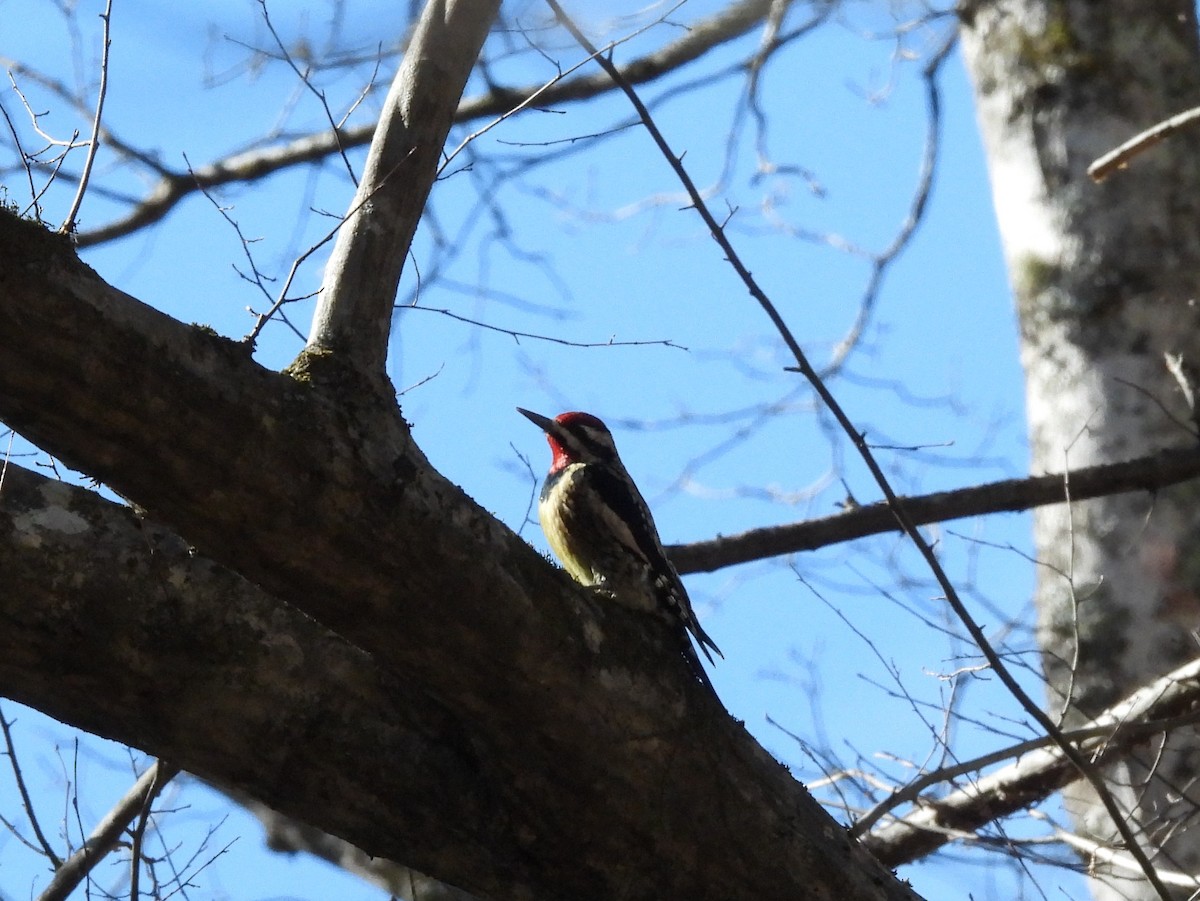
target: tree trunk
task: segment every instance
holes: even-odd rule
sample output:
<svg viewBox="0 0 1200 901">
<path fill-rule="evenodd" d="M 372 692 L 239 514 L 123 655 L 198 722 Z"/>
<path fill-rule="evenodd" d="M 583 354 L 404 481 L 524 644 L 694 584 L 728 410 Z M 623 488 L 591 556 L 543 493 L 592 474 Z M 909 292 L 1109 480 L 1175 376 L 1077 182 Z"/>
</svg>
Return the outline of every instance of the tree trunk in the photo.
<svg viewBox="0 0 1200 901">
<path fill-rule="evenodd" d="M 1200 265 L 1200 139 L 1179 133 L 1100 185 L 1092 183 L 1085 170 L 1096 157 L 1158 121 L 1200 103 L 1200 53 L 1193 0 L 1000 0 L 967 5 L 962 14 L 962 42 L 974 85 L 999 222 L 1019 318 L 1033 468 L 1040 473 L 1122 460 L 1163 448 L 1193 446 L 1198 438 L 1188 395 L 1170 369 L 1200 367 L 1200 320 L 1195 273 Z M 1189 482 L 1148 495 L 1122 495 L 1036 511 L 1039 630 L 1052 710 L 1072 724 L 1197 653 L 1193 631 L 1200 622 L 1197 485 Z M 1200 843 L 1185 828 L 1200 795 L 1196 780 L 1200 749 L 1194 730 L 1183 730 L 1170 741 L 1108 771 L 1118 802 L 1132 813 L 1148 850 L 1159 849 L 1158 864 L 1193 872 L 1200 868 Z M 1112 867 L 1098 858 L 1089 861 L 1096 898 L 1154 897 L 1132 870 Z M 1067 799 L 1080 831 L 1106 846 L 1112 842 L 1113 826 L 1088 790 L 1078 783 Z"/>
</svg>

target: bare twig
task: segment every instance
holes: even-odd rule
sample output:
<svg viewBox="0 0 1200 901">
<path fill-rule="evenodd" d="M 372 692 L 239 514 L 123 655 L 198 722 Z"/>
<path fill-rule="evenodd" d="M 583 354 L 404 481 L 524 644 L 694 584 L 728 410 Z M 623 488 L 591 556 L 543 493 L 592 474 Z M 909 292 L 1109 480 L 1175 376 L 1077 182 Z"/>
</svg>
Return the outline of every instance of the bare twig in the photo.
<svg viewBox="0 0 1200 901">
<path fill-rule="evenodd" d="M 16 75 L 35 82 L 77 110 L 81 114 L 94 115 L 94 108 L 64 83 L 22 61 L 0 55 L 0 67 L 7 69 L 11 81 Z M 117 152 L 144 165 L 160 176 L 170 175 L 170 171 L 155 155 L 135 147 L 115 134 L 112 129 L 101 122 L 100 139 L 109 149 Z M 123 197 L 128 203 L 132 198 Z"/>
<path fill-rule="evenodd" d="M 439 314 L 475 327 L 508 335 L 519 342 L 521 338 L 548 342 L 568 346 L 582 348 L 643 346 L 658 346 L 683 350 L 688 349 L 668 339 L 620 340 L 611 339 L 604 341 L 587 342 L 576 341 L 535 333 L 524 332 L 498 326 L 463 316 L 445 308 L 426 307 L 415 305 L 405 305 L 399 309 L 425 311 Z"/>
<path fill-rule="evenodd" d="M 754 279 L 727 237 L 723 226 L 711 213 L 681 161 L 674 153 L 636 92 L 607 57 L 601 55 L 555 0 L 545 0 L 558 19 L 585 51 L 592 55 L 624 92 L 636 110 L 647 131 L 684 186 L 696 210 L 744 284 L 769 318 L 797 362 L 794 370 L 804 376 L 851 441 L 879 487 L 902 530 L 910 539 L 930 570 L 952 609 L 1009 693 L 1055 742 L 1070 761 L 1094 788 L 1131 853 L 1141 866 L 1147 879 L 1165 901 L 1172 897 L 1162 883 L 1099 772 L 1064 738 L 1060 729 L 1020 685 L 965 606 L 929 543 L 924 538 L 895 493 L 861 432 L 857 429 L 810 362 L 773 303 Z"/>
<path fill-rule="evenodd" d="M 21 215 L 26 215 L 30 209 L 36 211 L 38 220 L 41 221 L 40 199 L 56 180 L 71 150 L 77 147 L 78 130 L 74 130 L 70 138 L 65 140 L 54 138 L 43 130 L 39 121 L 41 115 L 32 108 L 27 98 L 10 71 L 7 74 L 14 93 L 18 96 L 29 117 L 31 126 L 36 134 L 47 142 L 46 148 L 30 153 L 22 150 L 22 157 L 28 169 L 35 160 L 40 167 L 52 169 L 41 190 L 34 189 L 31 177 L 31 201 Z M 52 147 L 63 147 L 62 151 L 49 160 L 44 160 L 40 157 Z"/>
<path fill-rule="evenodd" d="M 242 231 L 240 225 L 229 212 L 229 208 L 224 206 L 206 189 L 201 188 L 201 192 L 227 224 L 231 226 L 237 236 L 244 255 L 249 266 L 249 271 L 252 277 L 249 277 L 234 265 L 234 269 L 242 279 L 255 285 L 266 298 L 272 298 L 264 283 L 271 279 L 261 272 L 251 250 L 251 242 Z M 191 164 L 186 154 L 184 154 L 185 162 L 191 171 Z"/>
<path fill-rule="evenodd" d="M 1128 855 L 1100 842 L 1057 828 L 1054 834 L 1056 839 L 1073 848 L 1086 858 L 1101 860 L 1115 868 L 1138 872 L 1137 863 Z M 1158 870 L 1165 884 L 1191 889 L 1192 893 L 1187 896 L 1190 900 L 1196 898 L 1196 892 L 1200 887 L 1200 877 L 1190 873 L 1165 869 L 1160 866 Z"/>
<path fill-rule="evenodd" d="M 165 763 L 161 759 L 156 761 L 150 771 L 150 784 L 145 789 L 140 808 L 136 811 L 137 821 L 132 834 L 130 853 L 130 887 L 129 894 L 131 901 L 139 901 L 139 883 L 144 833 L 149 820 L 154 799 L 160 794 L 167 784 L 179 771 L 179 767 Z M 147 774 L 143 775 L 134 788 L 134 793 L 140 787 Z"/>
<path fill-rule="evenodd" d="M 972 832 L 989 822 L 1038 802 L 1077 778 L 1077 769 L 1060 747 L 1032 747 L 1032 742 L 995 752 L 1005 756 L 1020 755 L 1017 761 L 940 798 L 922 801 L 905 787 L 903 800 L 915 801 L 918 809 L 863 836 L 862 842 L 881 860 L 893 867 L 925 856 L 951 840 L 955 833 Z M 1149 735 L 1196 722 L 1195 706 L 1200 698 L 1200 660 L 1194 660 L 1139 689 L 1069 736 L 1074 751 L 1098 763 L 1118 757 Z M 858 834 L 896 805 L 891 797 L 853 828 Z M 945 771 L 950 778 L 996 761 L 993 754 Z M 1053 740 L 1050 736 L 1035 741 L 1044 745 Z M 929 784 L 924 778 L 917 784 L 924 788 Z"/>
<path fill-rule="evenodd" d="M 56 872 L 50 883 L 38 898 L 38 901 L 64 901 L 107 854 L 115 848 L 122 834 L 133 820 L 148 809 L 157 793 L 178 773 L 179 769 L 160 760 L 142 774 L 131 788 L 98 824 L 83 845 L 64 862 L 56 866 Z M 135 847 L 133 886 L 137 885 L 136 872 L 138 864 L 138 855 Z"/>
<path fill-rule="evenodd" d="M 859 304 L 859 311 L 849 331 L 836 345 L 831 358 L 822 371 L 822 376 L 827 377 L 842 367 L 852 350 L 859 342 L 870 321 L 882 289 L 885 276 L 892 264 L 910 244 L 922 221 L 931 193 L 941 145 L 941 92 L 938 80 L 941 67 L 949 57 L 957 42 L 957 30 L 952 28 L 923 68 L 922 77 L 925 83 L 927 108 L 927 131 L 916 187 L 906 216 L 889 245 L 871 258 L 871 273 Z"/>
<path fill-rule="evenodd" d="M 67 215 L 59 229 L 60 233 L 69 234 L 74 230 L 76 218 L 86 192 L 91 173 L 99 147 L 102 116 L 107 90 L 110 57 L 111 35 L 111 18 L 112 0 L 107 1 L 104 12 L 99 16 L 103 22 L 103 42 L 97 102 L 92 124 L 92 130 L 84 165 L 80 178 L 77 191 Z"/>
<path fill-rule="evenodd" d="M 1132 158 L 1158 144 L 1180 129 L 1194 125 L 1200 118 L 1200 107 L 1196 107 L 1171 117 L 1140 133 L 1111 151 L 1096 159 L 1087 169 L 1087 174 L 1097 183 L 1102 182 L 1116 170 L 1126 168 Z"/>
<path fill-rule="evenodd" d="M 590 62 L 590 58 L 585 58 L 567 69 L 559 72 L 557 76 L 544 84 L 541 88 L 531 92 L 512 107 L 493 119 L 485 125 L 465 137 L 454 150 L 446 155 L 439 169 L 439 177 L 445 172 L 451 162 L 471 143 L 512 116 L 529 107 L 538 99 L 549 92 L 553 87 Z M 606 47 L 606 52 L 621 44 L 635 39 L 683 5 L 684 0 L 680 0 L 676 4 L 665 11 L 659 19 L 614 41 Z"/>
<path fill-rule="evenodd" d="M 30 156 L 23 148 L 19 134 L 12 120 L 4 106 L 0 103 L 0 113 L 3 117 L 14 142 L 14 146 L 20 158 L 29 186 L 30 195 L 32 199 L 30 206 L 23 211 L 22 216 L 32 208 L 36 220 L 41 220 L 41 210 L 37 202 L 38 193 L 34 182 Z"/>
<path fill-rule="evenodd" d="M 42 830 L 33 806 L 16 752 L 11 732 L 11 726 L 0 708 L 0 729 L 3 733 L 7 753 L 22 803 L 43 853 L 55 868 L 61 866 L 61 860 L 55 852 Z"/>
<path fill-rule="evenodd" d="M 213 187 L 256 179 L 287 168 L 316 161 L 371 142 L 376 126 L 372 123 L 306 135 L 278 145 L 246 151 L 195 169 L 194 177 L 184 172 L 168 172 L 156 164 L 155 171 L 161 177 L 149 194 L 123 217 L 97 229 L 79 232 L 76 243 L 83 248 L 117 239 L 164 218 L 183 199 L 202 186 Z M 629 82 L 637 84 L 648 82 L 697 59 L 715 47 L 737 39 L 760 23 L 771 7 L 771 0 L 740 0 L 709 19 L 693 25 L 677 40 L 622 66 Z M 503 115 L 524 98 L 544 89 L 543 83 L 512 88 L 493 87 L 485 93 L 464 99 L 459 105 L 453 121 L 460 123 Z M 614 89 L 610 78 L 602 74 L 561 81 L 538 97 L 545 105 L 590 99 Z M 127 156 L 140 158 L 137 154 L 127 152 Z"/>
<path fill-rule="evenodd" d="M 263 20 L 281 53 L 284 60 L 300 80 L 319 101 L 330 126 L 329 134 L 334 138 L 338 151 L 349 177 L 357 189 L 358 180 L 347 154 L 338 123 L 329 106 L 325 93 L 317 88 L 310 80 L 310 72 L 300 70 L 278 34 L 270 17 L 266 0 L 258 0 Z"/>
<path fill-rule="evenodd" d="M 241 339 L 243 343 L 253 347 L 266 324 L 279 313 L 285 304 L 298 298 L 288 298 L 288 293 L 300 268 L 309 257 L 335 237 L 351 216 L 364 204 L 369 203 L 375 193 L 372 192 L 358 200 L 346 216 L 338 220 L 337 224 L 321 238 L 310 246 L 293 260 L 286 278 L 271 307 L 264 313 L 256 315 L 255 323 L 251 331 Z M 305 339 L 284 316 L 285 321 L 302 340 Z M 384 176 L 375 190 L 381 189 L 389 176 Z M 227 220 L 231 221 L 217 204 L 218 209 Z"/>
</svg>

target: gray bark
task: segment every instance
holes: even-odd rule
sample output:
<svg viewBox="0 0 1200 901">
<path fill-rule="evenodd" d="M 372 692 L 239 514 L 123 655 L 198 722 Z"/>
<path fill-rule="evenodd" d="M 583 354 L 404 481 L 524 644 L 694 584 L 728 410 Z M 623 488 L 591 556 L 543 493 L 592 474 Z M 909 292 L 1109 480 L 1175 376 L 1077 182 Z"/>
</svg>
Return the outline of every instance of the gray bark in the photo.
<svg viewBox="0 0 1200 901">
<path fill-rule="evenodd" d="M 1200 312 L 1196 305 L 1200 242 L 1200 143 L 1195 134 L 1179 134 L 1100 186 L 1084 174 L 1091 160 L 1159 120 L 1200 102 L 1200 60 L 1194 6 L 1189 0 L 1004 0 L 966 5 L 962 31 L 1019 320 L 1033 464 L 1037 473 L 1112 462 L 1164 449 L 1195 446 L 1193 414 L 1166 363 L 1167 355 L 1180 355 L 1187 367 L 1200 363 Z M 1197 653 L 1193 632 L 1200 623 L 1197 485 L 1189 482 L 1148 496 L 1112 497 L 1037 510 L 1039 640 L 1043 648 L 1050 707 L 1072 725 Z M 1200 794 L 1194 786 L 1200 750 L 1194 730 L 1184 730 L 1164 749 L 1109 769 L 1114 790 L 1164 864 L 1189 873 L 1200 870 L 1200 843 L 1189 829 Z M 1091 861 L 1096 898 L 1151 897 L 1149 886 L 1099 860 Z M 1112 840 L 1113 828 L 1087 789 L 1076 786 L 1067 796 L 1082 832 L 1105 844 Z"/>
</svg>

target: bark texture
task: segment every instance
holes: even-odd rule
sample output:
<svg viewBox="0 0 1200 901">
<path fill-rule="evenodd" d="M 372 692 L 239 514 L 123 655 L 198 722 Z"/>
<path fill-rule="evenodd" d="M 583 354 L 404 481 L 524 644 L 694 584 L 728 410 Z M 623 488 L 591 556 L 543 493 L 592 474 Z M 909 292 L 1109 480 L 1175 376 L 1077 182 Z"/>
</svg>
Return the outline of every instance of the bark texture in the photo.
<svg viewBox="0 0 1200 901">
<path fill-rule="evenodd" d="M 1196 274 L 1200 265 L 1200 143 L 1194 133 L 1179 134 L 1100 186 L 1084 174 L 1093 159 L 1155 122 L 1200 103 L 1200 62 L 1194 5 L 1188 0 L 1001 0 L 965 5 L 962 31 L 1019 318 L 1033 464 L 1038 473 L 1113 462 L 1168 448 L 1196 445 L 1194 414 L 1167 362 L 1182 359 L 1184 371 L 1200 364 L 1200 323 Z M 1112 497 L 1040 509 L 1034 516 L 1039 560 L 1038 605 L 1050 708 L 1074 724 L 1197 653 L 1193 632 L 1200 623 L 1200 489 L 1193 481 L 1146 495 Z M 1200 791 L 1195 787 L 1200 748 L 1195 730 L 1183 730 L 1163 750 L 1108 770 L 1118 799 L 1135 817 L 1147 847 L 1160 849 L 1158 861 L 1184 871 L 1200 870 L 1200 843 L 1191 828 Z M 1098 861 L 1093 868 L 1096 898 L 1143 898 L 1150 888 Z M 1083 831 L 1106 843 L 1114 835 L 1109 822 L 1086 788 L 1069 791 L 1071 806 Z"/>
<path fill-rule="evenodd" d="M 164 316 L 106 284 L 78 260 L 66 242 L 8 215 L 0 217 L 0 417 L 64 461 L 106 482 L 184 538 L 189 545 L 276 598 L 254 613 L 212 599 L 193 613 L 165 604 L 184 575 L 168 570 L 160 591 L 134 593 L 110 558 L 94 578 L 19 564 L 31 544 L 76 536 L 81 568 L 94 535 L 74 493 L 65 510 L 22 518 L 4 491 L 5 581 L 25 573 L 27 587 L 5 585 L 5 628 L 45 629 L 39 645 L 4 675 L 2 690 L 67 721 L 140 747 L 302 820 L 477 894 L 511 898 L 906 898 L 912 894 L 854 842 L 686 673 L 658 621 L 592 598 L 428 466 L 391 399 L 372 392 L 370 380 L 325 353 L 308 353 L 286 374 L 263 370 L 237 345 Z"/>
</svg>

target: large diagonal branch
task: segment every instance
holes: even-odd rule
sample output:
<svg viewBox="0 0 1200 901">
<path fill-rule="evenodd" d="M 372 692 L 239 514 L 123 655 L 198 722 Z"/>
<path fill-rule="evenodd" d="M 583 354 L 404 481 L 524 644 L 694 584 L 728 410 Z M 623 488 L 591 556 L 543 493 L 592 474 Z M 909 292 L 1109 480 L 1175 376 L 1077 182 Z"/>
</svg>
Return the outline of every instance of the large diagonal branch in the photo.
<svg viewBox="0 0 1200 901">
<path fill-rule="evenodd" d="M 0 486 L 0 568 L 6 579 L 0 598 L 0 683 L 3 693 L 103 735 L 174 750 L 189 747 L 192 770 L 229 786 L 223 767 L 242 758 L 288 767 L 265 782 L 251 771 L 258 797 L 300 796 L 334 784 L 349 809 L 369 806 L 383 793 L 392 802 L 378 821 L 381 828 L 401 828 L 389 819 L 423 822 L 438 815 L 450 791 L 475 791 L 472 750 L 457 743 L 450 718 L 436 705 L 399 704 L 405 689 L 370 657 L 228 570 L 198 555 L 176 536 L 91 492 L 10 465 Z M 1047 798 L 1078 775 L 1057 749 L 1032 746 L 1014 763 L 931 802 L 927 793 L 971 770 L 969 762 L 922 785 L 918 807 L 867 834 L 863 843 L 891 867 L 913 862 L 960 836 Z M 1087 735 L 1080 747 L 1092 754 L 1119 755 L 1148 739 L 1147 724 L 1177 721 L 1200 703 L 1200 663 L 1192 662 L 1129 697 L 1071 735 Z M 296 821 L 251 805 L 272 829 L 272 845 L 321 854 L 392 888 L 400 867 Z M 445 870 L 470 873 L 478 864 L 476 850 L 455 844 L 441 848 Z M 421 761 L 419 772 L 387 770 L 388 782 L 373 768 L 345 763 L 374 760 L 379 754 Z M 201 728 L 211 740 L 198 746 L 194 737 Z"/>
<path fill-rule="evenodd" d="M 0 693 L 97 734 L 184 760 L 192 773 L 290 809 L 291 816 L 348 832 L 338 821 L 372 816 L 380 831 L 413 832 L 400 821 L 427 822 L 453 794 L 480 806 L 476 750 L 443 707 L 382 668 L 372 657 L 229 570 L 201 556 L 172 533 L 91 492 L 9 465 L 0 484 L 0 624 Z M 442 869 L 469 875 L 487 862 L 465 843 L 447 842 L 437 849 Z M 319 814 L 323 805 L 338 808 L 333 818 Z M 464 834 L 474 829 L 469 818 L 458 824 Z"/>
<path fill-rule="evenodd" d="M 481 894 L 610 899 L 633 885 L 660 897 L 789 897 L 806 885 L 815 897 L 901 897 L 906 892 L 843 834 L 794 780 L 689 679 L 657 621 L 611 605 L 599 605 L 428 465 L 390 398 L 376 395 L 334 357 L 310 353 L 284 375 L 259 368 L 237 344 L 175 321 L 109 286 L 78 260 L 67 242 L 9 215 L 0 218 L 0 418 L 61 459 L 114 487 L 207 555 L 247 578 L 371 656 L 392 700 L 384 723 L 363 712 L 348 732 L 410 722 L 420 735 L 428 720 L 447 744 L 392 754 L 329 757 L 381 780 L 372 805 L 329 803 L 339 792 L 299 771 L 319 767 L 299 740 L 278 743 L 265 721 L 233 755 L 212 746 L 211 727 L 248 705 L 240 691 L 186 705 L 151 679 L 127 695 L 134 707 L 101 711 L 92 690 L 77 711 L 57 710 L 64 719 L 144 748 L 351 841 L 370 854 L 403 860 L 422 871 Z M 404 817 L 400 781 L 423 779 L 423 754 L 459 759 L 475 780 L 441 795 L 437 817 Z M 306 648 L 273 618 L 257 625 L 258 636 L 304 663 Z M 81 660 L 88 640 L 115 641 L 101 613 L 85 628 L 62 626 Z M 445 847 L 471 847 L 479 862 L 464 871 L 448 867 Z M 194 640 L 166 618 L 152 636 L 169 644 Z M 336 683 L 339 668 L 319 664 Z"/>
</svg>

